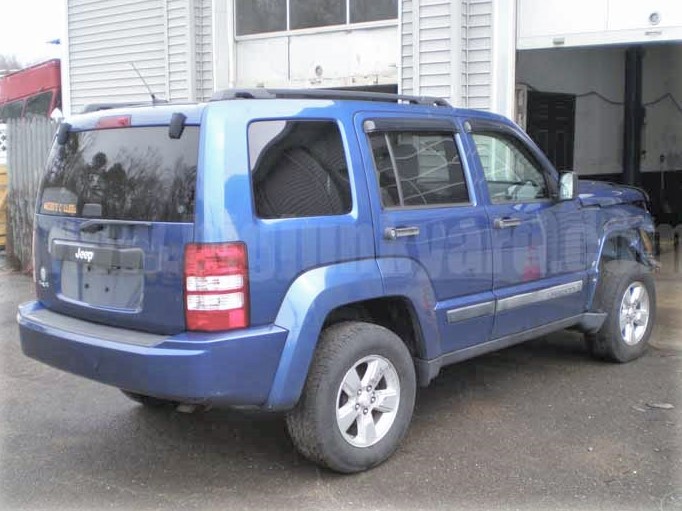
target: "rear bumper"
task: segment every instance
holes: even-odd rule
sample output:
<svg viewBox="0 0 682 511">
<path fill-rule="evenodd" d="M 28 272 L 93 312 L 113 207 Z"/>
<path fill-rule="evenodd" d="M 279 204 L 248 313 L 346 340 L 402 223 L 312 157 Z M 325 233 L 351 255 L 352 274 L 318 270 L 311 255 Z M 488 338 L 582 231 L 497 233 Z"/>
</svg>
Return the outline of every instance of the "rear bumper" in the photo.
<svg viewBox="0 0 682 511">
<path fill-rule="evenodd" d="M 18 317 L 22 350 L 27 356 L 56 368 L 103 383 L 136 393 L 185 402 L 241 406 L 262 406 L 267 400 L 288 332 L 274 325 L 218 334 L 184 333 L 173 336 L 155 336 L 136 331 L 103 326 L 47 311 L 39 302 L 33 301 L 19 306 Z"/>
</svg>

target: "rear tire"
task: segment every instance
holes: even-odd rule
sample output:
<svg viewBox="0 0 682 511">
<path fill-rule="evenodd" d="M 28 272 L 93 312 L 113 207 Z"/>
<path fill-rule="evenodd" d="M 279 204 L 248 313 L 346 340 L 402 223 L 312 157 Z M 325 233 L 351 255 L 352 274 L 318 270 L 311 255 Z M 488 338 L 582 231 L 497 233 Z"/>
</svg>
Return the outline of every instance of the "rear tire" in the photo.
<svg viewBox="0 0 682 511">
<path fill-rule="evenodd" d="M 287 417 L 287 429 L 294 444 L 301 454 L 313 462 L 338 472 L 351 473 L 363 471 L 382 463 L 394 453 L 406 433 L 413 413 L 416 391 L 416 379 L 414 365 L 407 347 L 395 333 L 379 325 L 355 321 L 335 324 L 322 333 L 300 401 Z"/>
<path fill-rule="evenodd" d="M 176 407 L 179 403 L 170 400 L 166 400 L 127 391 L 121 390 L 124 395 L 130 399 L 149 408 L 165 408 Z"/>
<path fill-rule="evenodd" d="M 648 268 L 637 262 L 625 260 L 614 260 L 605 264 L 602 270 L 601 281 L 595 295 L 595 309 L 607 313 L 607 317 L 599 332 L 586 336 L 590 352 L 597 358 L 622 363 L 629 362 L 642 356 L 648 347 L 648 342 L 655 321 L 656 305 L 655 287 L 653 277 Z"/>
</svg>

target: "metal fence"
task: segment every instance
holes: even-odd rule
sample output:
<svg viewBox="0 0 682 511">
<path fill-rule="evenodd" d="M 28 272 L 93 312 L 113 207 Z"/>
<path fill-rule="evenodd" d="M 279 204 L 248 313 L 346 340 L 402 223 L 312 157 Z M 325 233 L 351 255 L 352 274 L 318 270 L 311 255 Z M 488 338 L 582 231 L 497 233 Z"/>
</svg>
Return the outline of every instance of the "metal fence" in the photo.
<svg viewBox="0 0 682 511">
<path fill-rule="evenodd" d="M 58 124 L 50 119 L 36 117 L 27 119 L 17 119 L 9 121 L 7 125 L 7 164 L 9 176 L 8 199 L 8 228 L 7 251 L 8 259 L 14 264 L 24 270 L 30 269 L 32 262 L 32 239 L 34 207 L 40 180 Z"/>
</svg>

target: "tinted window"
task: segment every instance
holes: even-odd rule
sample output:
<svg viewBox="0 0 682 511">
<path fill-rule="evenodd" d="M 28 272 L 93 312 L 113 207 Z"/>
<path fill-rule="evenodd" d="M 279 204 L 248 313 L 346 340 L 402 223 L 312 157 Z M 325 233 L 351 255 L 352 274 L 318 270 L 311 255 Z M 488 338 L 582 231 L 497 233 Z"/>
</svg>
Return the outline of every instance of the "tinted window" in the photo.
<svg viewBox="0 0 682 511">
<path fill-rule="evenodd" d="M 465 203 L 470 202 L 464 174 L 453 134 L 445 133 L 387 132 L 389 133 L 372 133 L 370 137 L 377 175 L 381 192 L 382 204 L 386 207 L 431 205 Z"/>
<path fill-rule="evenodd" d="M 351 23 L 366 22 L 393 19 L 398 18 L 398 0 L 351 0 L 350 5 L 350 19 Z"/>
<path fill-rule="evenodd" d="M 492 202 L 519 202 L 549 198 L 549 194 L 543 170 L 530 156 L 519 141 L 498 133 L 479 133 L 473 135 L 485 177 Z"/>
<path fill-rule="evenodd" d="M 32 97 L 27 100 L 25 116 L 34 115 L 43 116 L 47 117 L 50 113 L 49 110 L 52 99 L 53 93 L 51 92 L 46 92 Z"/>
<path fill-rule="evenodd" d="M 237 35 L 244 35 L 279 31 L 283 31 L 287 29 L 287 17 L 286 0 L 237 0 L 236 5 L 236 31 Z"/>
<path fill-rule="evenodd" d="M 282 121 L 254 122 L 249 127 L 249 148 L 254 196 L 257 215 L 262 218 L 285 218 L 340 215 L 349 212 L 352 204 L 348 168 L 343 144 L 339 128 L 334 122 L 322 121 Z"/>
<path fill-rule="evenodd" d="M 5 105 L 2 110 L 2 119 L 6 120 L 19 118 L 23 116 L 22 115 L 24 106 L 24 101 L 14 101 L 16 102 L 9 103 Z"/>
<path fill-rule="evenodd" d="M 188 222 L 193 220 L 198 150 L 199 128 L 187 126 L 180 140 L 169 139 L 167 127 L 125 128 L 72 133 L 64 146 L 54 145 L 49 158 L 40 193 L 40 213 L 58 215 L 147 221 Z"/>
<path fill-rule="evenodd" d="M 346 0 L 290 0 L 290 14 L 291 18 L 290 25 L 290 29 L 299 29 L 342 24 L 346 24 Z"/>
</svg>

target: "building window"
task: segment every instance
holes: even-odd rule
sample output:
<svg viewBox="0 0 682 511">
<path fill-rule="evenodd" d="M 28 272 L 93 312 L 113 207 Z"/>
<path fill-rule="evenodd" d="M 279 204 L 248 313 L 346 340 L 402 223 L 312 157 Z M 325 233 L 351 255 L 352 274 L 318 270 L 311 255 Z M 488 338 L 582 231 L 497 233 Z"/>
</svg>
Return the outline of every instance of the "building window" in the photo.
<svg viewBox="0 0 682 511">
<path fill-rule="evenodd" d="M 398 11 L 398 0 L 351 0 L 350 5 L 350 23 L 357 23 L 393 19 L 397 17 Z"/>
<path fill-rule="evenodd" d="M 273 219 L 344 215 L 352 210 L 352 202 L 348 166 L 342 138 L 337 123 L 330 121 L 309 121 L 279 120 L 254 122 L 248 128 L 249 155 L 256 214 L 259 218 Z"/>
<path fill-rule="evenodd" d="M 387 207 L 432 206 L 469 203 L 470 199 L 460 158 L 452 133 L 416 133 L 406 132 L 372 133 L 370 139 L 381 194 L 382 206 Z"/>
<path fill-rule="evenodd" d="M 246 35 L 282 31 L 287 30 L 287 0 L 237 0 L 236 5 L 236 31 L 237 35 Z"/>
<path fill-rule="evenodd" d="M 398 0 L 236 0 L 236 35 L 239 36 L 331 26 L 341 26 L 351 24 L 397 19 L 398 15 Z"/>
<path fill-rule="evenodd" d="M 290 0 L 290 26 L 291 30 L 325 26 L 345 24 L 347 17 L 345 0 Z"/>
</svg>

